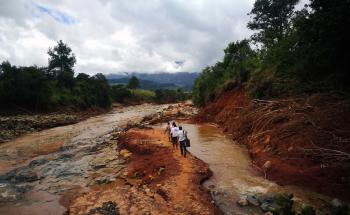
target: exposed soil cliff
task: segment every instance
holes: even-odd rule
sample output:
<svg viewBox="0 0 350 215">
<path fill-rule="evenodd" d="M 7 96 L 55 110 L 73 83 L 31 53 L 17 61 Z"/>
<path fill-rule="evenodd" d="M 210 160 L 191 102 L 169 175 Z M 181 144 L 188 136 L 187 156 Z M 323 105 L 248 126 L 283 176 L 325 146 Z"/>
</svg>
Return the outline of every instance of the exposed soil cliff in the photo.
<svg viewBox="0 0 350 215">
<path fill-rule="evenodd" d="M 280 184 L 289 184 L 303 186 L 324 194 L 349 200 L 350 178 L 349 158 L 350 150 L 350 99 L 346 96 L 334 94 L 320 94 L 268 101 L 264 100 L 252 100 L 245 94 L 243 89 L 236 89 L 227 92 L 203 109 L 195 119 L 198 122 L 212 121 L 218 124 L 239 143 L 246 144 L 256 166 L 268 179 L 273 180 Z"/>
</svg>

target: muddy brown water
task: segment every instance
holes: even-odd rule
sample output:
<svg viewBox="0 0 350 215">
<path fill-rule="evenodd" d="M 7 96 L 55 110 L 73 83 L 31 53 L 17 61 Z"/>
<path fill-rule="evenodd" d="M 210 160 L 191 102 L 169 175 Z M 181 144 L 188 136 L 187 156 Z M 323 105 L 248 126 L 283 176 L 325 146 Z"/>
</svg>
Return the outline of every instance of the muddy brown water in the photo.
<svg viewBox="0 0 350 215">
<path fill-rule="evenodd" d="M 116 109 L 107 114 L 96 116 L 76 124 L 49 129 L 22 136 L 12 141 L 0 145 L 0 175 L 5 173 L 15 168 L 24 166 L 34 159 L 47 159 L 49 162 L 34 169 L 44 176 L 41 180 L 29 184 L 32 188 L 26 193 L 22 199 L 14 202 L 0 203 L 0 215 L 18 214 L 23 215 L 44 214 L 62 214 L 66 209 L 60 204 L 62 195 L 68 192 L 74 192 L 74 189 L 87 187 L 91 181 L 91 174 L 103 174 L 102 171 L 93 169 L 90 164 L 98 158 L 111 156 L 115 154 L 115 146 L 104 148 L 100 151 L 91 152 L 92 146 L 103 143 L 111 131 L 125 127 L 130 121 L 134 123 L 141 121 L 144 116 L 159 112 L 168 106 L 166 105 L 153 105 L 148 104 Z M 242 146 L 235 143 L 218 128 L 209 124 L 198 125 L 183 123 L 184 129 L 188 131 L 191 142 L 190 152 L 200 159 L 209 164 L 214 175 L 203 184 L 211 193 L 217 205 L 227 214 L 261 214 L 259 210 L 250 207 L 242 208 L 235 203 L 243 195 L 254 193 L 264 193 L 285 192 L 294 193 L 296 201 L 322 209 L 325 202 L 331 200 L 326 197 L 309 191 L 305 189 L 291 186 L 280 186 L 259 176 L 258 172 L 253 168 L 247 150 Z M 109 169 L 118 168 L 117 164 Z M 66 150 L 61 150 L 62 146 Z"/>
<path fill-rule="evenodd" d="M 0 202 L 0 215 L 31 215 L 35 214 L 46 215 L 60 215 L 66 210 L 60 203 L 60 201 L 69 201 L 60 199 L 65 193 L 74 191 L 74 189 L 87 187 L 93 178 L 92 174 L 106 174 L 100 169 L 96 170 L 90 164 L 110 155 L 112 161 L 108 161 L 109 168 L 114 170 L 120 167 L 118 163 L 118 158 L 115 158 L 115 145 L 103 146 L 106 140 L 111 139 L 109 133 L 126 127 L 128 123 L 139 123 L 145 116 L 160 112 L 169 105 L 161 105 L 145 104 L 141 105 L 115 109 L 109 113 L 89 118 L 76 124 L 58 127 L 24 135 L 9 142 L 4 143 L 0 145 L 0 176 L 16 168 L 26 166 L 33 160 L 44 159 L 48 162 L 33 169 L 41 176 L 40 181 L 19 183 L 20 186 L 27 186 L 31 187 L 20 200 L 9 202 Z M 95 151 L 94 146 L 103 148 Z M 1 187 L 6 185 L 0 181 Z"/>
<path fill-rule="evenodd" d="M 191 142 L 191 147 L 187 149 L 197 157 L 208 164 L 210 168 L 213 172 L 213 176 L 208 180 L 204 182 L 203 186 L 210 190 L 212 196 L 216 203 L 222 210 L 226 214 L 246 215 L 247 214 L 263 214 L 259 209 L 252 207 L 239 207 L 236 203 L 241 197 L 250 194 L 265 193 L 294 193 L 295 209 L 297 210 L 306 205 L 310 205 L 317 209 L 319 214 L 326 214 L 326 202 L 330 202 L 330 198 L 307 190 L 309 189 L 292 186 L 281 186 L 260 176 L 259 172 L 253 166 L 247 150 L 245 147 L 234 142 L 219 129 L 216 125 L 208 124 L 203 124 L 199 125 L 182 123 L 181 124 L 187 132 Z"/>
</svg>

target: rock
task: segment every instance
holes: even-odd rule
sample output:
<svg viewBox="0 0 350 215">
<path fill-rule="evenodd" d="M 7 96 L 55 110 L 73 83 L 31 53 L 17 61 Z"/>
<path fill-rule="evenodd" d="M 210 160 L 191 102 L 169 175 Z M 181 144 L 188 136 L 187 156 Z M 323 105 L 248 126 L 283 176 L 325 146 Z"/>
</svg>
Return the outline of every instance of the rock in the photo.
<svg viewBox="0 0 350 215">
<path fill-rule="evenodd" d="M 101 207 L 98 207 L 90 210 L 87 214 L 88 215 L 102 214 L 103 215 L 120 215 L 119 208 L 118 208 L 116 203 L 111 201 L 107 201 L 109 202 L 104 202 Z"/>
<path fill-rule="evenodd" d="M 32 168 L 45 164 L 45 163 L 50 162 L 46 159 L 37 159 L 39 160 L 34 160 L 29 163 L 29 167 Z"/>
<path fill-rule="evenodd" d="M 39 177 L 35 171 L 28 167 L 20 167 L 9 172 L 4 175 L 0 176 L 0 180 L 2 180 L 11 181 L 17 183 L 28 182 L 32 182 L 40 179 L 39 178 Z"/>
<path fill-rule="evenodd" d="M 95 180 L 97 182 L 95 183 L 102 184 L 108 184 L 116 180 L 114 177 L 106 176 L 102 176 L 104 177 L 100 177 Z"/>
<path fill-rule="evenodd" d="M 259 206 L 260 204 L 256 196 L 254 195 L 248 195 L 247 198 L 246 198 L 249 203 L 250 204 L 255 206 Z"/>
<path fill-rule="evenodd" d="M 16 201 L 22 198 L 23 196 L 24 191 L 13 185 L 9 183 L 0 183 L 0 202 L 3 202 Z"/>
<path fill-rule="evenodd" d="M 241 206 L 246 206 L 250 203 L 248 202 L 246 197 L 242 197 L 241 199 L 237 201 L 237 204 Z"/>
</svg>

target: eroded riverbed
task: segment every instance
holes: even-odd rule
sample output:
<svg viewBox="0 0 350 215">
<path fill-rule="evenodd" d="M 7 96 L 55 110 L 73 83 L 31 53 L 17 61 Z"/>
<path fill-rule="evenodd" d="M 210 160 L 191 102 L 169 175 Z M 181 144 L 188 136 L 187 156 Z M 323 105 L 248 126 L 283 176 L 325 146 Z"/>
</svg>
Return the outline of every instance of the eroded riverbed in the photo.
<svg viewBox="0 0 350 215">
<path fill-rule="evenodd" d="M 97 116 L 73 125 L 59 127 L 25 135 L 10 142 L 0 145 L 0 190 L 5 196 L 0 196 L 0 213 L 5 215 L 12 214 L 60 214 L 64 213 L 71 200 L 77 196 L 89 193 L 94 186 L 110 182 L 117 183 L 121 175 L 125 175 L 126 160 L 116 152 L 117 139 L 113 135 L 124 128 L 140 122 L 146 116 L 163 112 L 169 105 L 147 105 L 142 105 L 117 109 L 107 114 Z M 236 203 L 242 196 L 260 193 L 281 193 L 285 192 L 294 193 L 295 207 L 300 208 L 307 204 L 317 208 L 320 214 L 325 214 L 326 205 L 331 199 L 327 197 L 311 192 L 304 188 L 289 186 L 280 186 L 260 176 L 259 170 L 254 169 L 246 148 L 235 143 L 228 137 L 215 125 L 205 124 L 198 125 L 185 123 L 181 123 L 188 132 L 191 143 L 189 150 L 192 154 L 208 164 L 213 173 L 212 177 L 203 184 L 210 192 L 215 202 L 225 214 L 262 214 L 261 210 L 256 207 L 240 207 Z M 72 207 L 76 211 L 79 215 L 79 208 Z M 174 114 L 178 112 L 175 107 Z"/>
<path fill-rule="evenodd" d="M 76 124 L 54 128 L 22 136 L 12 141 L 0 145 L 0 190 L 2 195 L 0 197 L 0 214 L 5 215 L 16 214 L 20 215 L 33 214 L 61 214 L 66 210 L 59 201 L 64 194 L 72 193 L 76 190 L 80 192 L 89 192 L 83 188 L 106 178 L 100 178 L 117 174 L 119 169 L 123 168 L 123 160 L 118 158 L 115 152 L 116 143 L 110 135 L 109 132 L 121 130 L 130 124 L 139 123 L 145 116 L 160 112 L 169 105 L 157 105 L 145 104 L 142 105 L 116 109 L 107 114 L 102 115 L 90 118 Z M 63 202 L 69 202 L 68 196 Z"/>
</svg>

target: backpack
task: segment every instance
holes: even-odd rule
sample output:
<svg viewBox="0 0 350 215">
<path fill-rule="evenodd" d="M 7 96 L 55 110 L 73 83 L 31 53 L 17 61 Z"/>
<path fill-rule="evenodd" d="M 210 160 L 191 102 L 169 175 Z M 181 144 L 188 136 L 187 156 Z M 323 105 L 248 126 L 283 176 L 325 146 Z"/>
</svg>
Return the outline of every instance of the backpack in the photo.
<svg viewBox="0 0 350 215">
<path fill-rule="evenodd" d="M 190 147 L 190 140 L 187 136 L 187 132 L 183 131 L 185 135 L 185 139 L 186 137 L 185 141 L 185 145 L 186 147 Z"/>
</svg>

